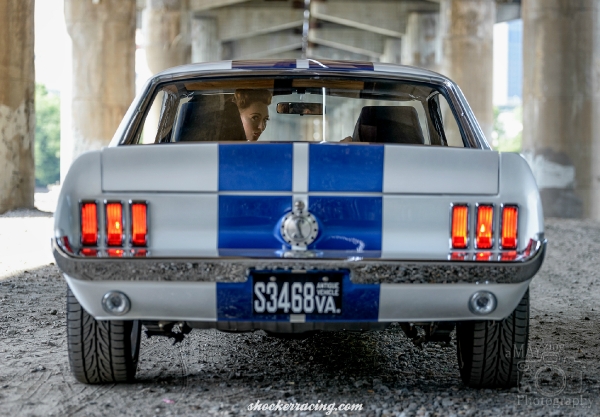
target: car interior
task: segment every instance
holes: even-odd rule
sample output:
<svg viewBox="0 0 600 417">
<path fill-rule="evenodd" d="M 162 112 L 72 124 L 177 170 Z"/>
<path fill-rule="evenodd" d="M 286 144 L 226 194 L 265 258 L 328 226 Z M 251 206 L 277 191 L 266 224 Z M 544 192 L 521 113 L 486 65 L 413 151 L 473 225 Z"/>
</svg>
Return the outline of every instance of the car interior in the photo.
<svg viewBox="0 0 600 417">
<path fill-rule="evenodd" d="M 148 117 L 137 137 L 135 144 L 150 144 L 208 142 L 232 142 L 247 141 L 238 107 L 233 100 L 234 94 L 239 89 L 269 91 L 273 98 L 269 107 L 269 123 L 258 142 L 288 142 L 292 141 L 360 143 L 417 145 L 464 146 L 460 130 L 453 113 L 442 92 L 430 85 L 386 80 L 374 80 L 286 76 L 277 78 L 203 80 L 184 81 L 163 86 L 155 96 L 154 104 L 148 114 L 160 107 L 160 116 L 156 127 L 156 118 Z"/>
</svg>

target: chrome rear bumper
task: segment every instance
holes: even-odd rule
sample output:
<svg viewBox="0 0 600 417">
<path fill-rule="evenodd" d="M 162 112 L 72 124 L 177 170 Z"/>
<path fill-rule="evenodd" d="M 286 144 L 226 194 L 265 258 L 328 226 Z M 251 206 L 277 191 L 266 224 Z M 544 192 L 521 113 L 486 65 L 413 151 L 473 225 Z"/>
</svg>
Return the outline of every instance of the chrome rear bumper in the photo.
<svg viewBox="0 0 600 417">
<path fill-rule="evenodd" d="M 131 257 L 123 258 L 81 257 L 70 254 L 54 239 L 52 243 L 53 253 L 59 268 L 72 279 L 88 281 L 201 282 L 209 283 L 222 282 L 246 282 L 249 268 L 259 269 L 346 269 L 350 271 L 350 278 L 353 283 L 374 284 L 454 284 L 495 283 L 499 284 L 520 283 L 527 281 L 535 275 L 541 266 L 545 255 L 546 240 L 531 241 L 526 252 L 519 255 L 518 261 L 459 261 L 385 260 L 374 258 L 329 259 L 315 258 L 306 259 L 222 258 L 173 258 Z"/>
</svg>

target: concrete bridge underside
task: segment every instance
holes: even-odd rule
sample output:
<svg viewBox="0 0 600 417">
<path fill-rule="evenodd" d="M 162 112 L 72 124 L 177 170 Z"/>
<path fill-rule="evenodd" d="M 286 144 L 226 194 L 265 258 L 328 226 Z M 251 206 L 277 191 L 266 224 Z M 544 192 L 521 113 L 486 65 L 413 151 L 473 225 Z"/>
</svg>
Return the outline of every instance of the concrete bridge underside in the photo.
<svg viewBox="0 0 600 417">
<path fill-rule="evenodd" d="M 600 26 L 598 1 L 592 0 L 260 0 L 65 0 L 65 18 L 73 43 L 73 79 L 68 118 L 71 130 L 62 135 L 61 154 L 70 160 L 86 150 L 96 149 L 108 144 L 134 93 L 135 28 L 141 28 L 148 66 L 153 73 L 180 64 L 226 59 L 267 58 L 324 58 L 390 62 L 424 67 L 446 74 L 460 85 L 474 110 L 487 137 L 491 137 L 493 121 L 492 93 L 493 75 L 492 36 L 494 23 L 522 17 L 524 28 L 524 152 L 530 161 L 542 192 L 546 215 L 600 219 L 600 135 L 595 124 L 600 118 Z M 32 204 L 33 184 L 33 14 L 34 0 L 5 0 L 0 7 L 0 199 L 0 212 Z"/>
</svg>

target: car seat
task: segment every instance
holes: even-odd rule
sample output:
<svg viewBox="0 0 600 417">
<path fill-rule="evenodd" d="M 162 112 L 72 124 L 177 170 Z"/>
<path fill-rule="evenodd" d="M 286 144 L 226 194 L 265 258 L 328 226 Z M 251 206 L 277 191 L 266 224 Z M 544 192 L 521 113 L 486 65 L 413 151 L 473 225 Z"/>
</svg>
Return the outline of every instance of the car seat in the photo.
<svg viewBox="0 0 600 417">
<path fill-rule="evenodd" d="M 214 96 L 196 96 L 188 102 L 181 105 L 175 126 L 174 135 L 174 142 L 194 141 L 245 141 L 246 139 L 238 108 L 231 100 L 229 96 L 216 95 Z"/>
<path fill-rule="evenodd" d="M 416 109 L 411 106 L 364 106 L 356 123 L 352 138 L 352 142 L 396 143 L 407 144 L 424 144 L 424 138 Z"/>
</svg>

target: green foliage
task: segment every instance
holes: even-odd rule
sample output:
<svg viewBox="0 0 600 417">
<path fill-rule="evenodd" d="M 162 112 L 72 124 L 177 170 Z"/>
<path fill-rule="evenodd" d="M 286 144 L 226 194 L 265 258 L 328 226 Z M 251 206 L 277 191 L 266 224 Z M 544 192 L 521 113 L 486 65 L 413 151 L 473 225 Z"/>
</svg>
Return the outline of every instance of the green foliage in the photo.
<svg viewBox="0 0 600 417">
<path fill-rule="evenodd" d="M 522 147 L 522 106 L 502 110 L 497 107 L 494 107 L 494 114 L 493 139 L 492 144 L 494 149 L 503 152 L 520 152 Z"/>
<path fill-rule="evenodd" d="M 35 99 L 35 117 L 36 121 L 35 130 L 35 180 L 37 186 L 44 186 L 58 182 L 60 178 L 59 162 L 60 150 L 60 98 L 53 94 L 49 94 L 45 86 L 41 84 L 36 84 Z"/>
</svg>

